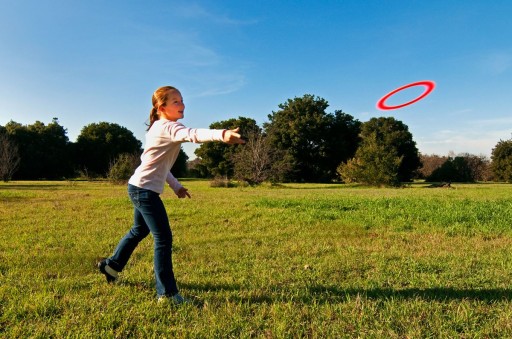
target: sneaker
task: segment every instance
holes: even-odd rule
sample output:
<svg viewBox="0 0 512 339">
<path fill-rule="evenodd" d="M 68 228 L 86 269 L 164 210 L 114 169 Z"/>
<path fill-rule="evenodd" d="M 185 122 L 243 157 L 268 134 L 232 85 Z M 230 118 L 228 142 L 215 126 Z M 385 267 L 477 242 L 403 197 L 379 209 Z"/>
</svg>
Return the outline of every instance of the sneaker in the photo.
<svg viewBox="0 0 512 339">
<path fill-rule="evenodd" d="M 111 268 L 106 262 L 106 260 L 101 260 L 97 265 L 100 272 L 105 275 L 106 279 L 108 283 L 112 283 L 116 281 L 118 276 L 118 272 Z"/>
<path fill-rule="evenodd" d="M 175 305 L 190 304 L 192 303 L 192 301 L 184 297 L 178 293 L 170 297 L 165 295 L 163 295 L 158 297 L 158 303 L 162 303 L 168 301 Z"/>
</svg>

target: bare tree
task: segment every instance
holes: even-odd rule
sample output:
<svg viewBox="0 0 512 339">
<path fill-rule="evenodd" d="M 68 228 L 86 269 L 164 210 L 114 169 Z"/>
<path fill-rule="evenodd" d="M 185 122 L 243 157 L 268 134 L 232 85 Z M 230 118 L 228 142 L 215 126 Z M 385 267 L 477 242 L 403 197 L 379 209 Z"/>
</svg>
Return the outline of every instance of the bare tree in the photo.
<svg viewBox="0 0 512 339">
<path fill-rule="evenodd" d="M 433 172 L 444 164 L 449 158 L 450 157 L 435 155 L 436 154 L 427 155 L 421 154 L 420 157 L 420 161 L 421 159 L 422 166 L 418 171 L 420 178 L 426 178 L 430 176 Z"/>
<path fill-rule="evenodd" d="M 237 152 L 232 157 L 234 165 L 234 175 L 236 179 L 248 182 L 250 184 L 259 184 L 265 181 L 270 181 L 275 182 L 283 180 L 283 176 L 290 168 L 290 157 L 275 148 L 270 144 L 268 139 L 262 133 L 256 132 L 250 132 L 247 136 L 247 140 L 246 144 L 238 148 Z"/>
<path fill-rule="evenodd" d="M 18 149 L 17 145 L 12 141 L 6 133 L 0 133 L 0 178 L 5 182 L 9 181 L 19 166 L 20 160 Z"/>
<path fill-rule="evenodd" d="M 491 162 L 487 156 L 483 155 L 477 155 L 466 153 L 462 153 L 464 154 L 458 155 L 464 157 L 469 168 L 475 181 L 489 181 L 493 179 L 492 177 Z"/>
</svg>

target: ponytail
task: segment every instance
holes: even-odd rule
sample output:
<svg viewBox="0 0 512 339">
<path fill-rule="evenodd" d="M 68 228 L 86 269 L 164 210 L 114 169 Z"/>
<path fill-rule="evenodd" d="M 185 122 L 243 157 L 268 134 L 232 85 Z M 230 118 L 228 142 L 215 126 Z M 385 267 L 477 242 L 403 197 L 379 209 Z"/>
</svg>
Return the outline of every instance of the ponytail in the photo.
<svg viewBox="0 0 512 339">
<path fill-rule="evenodd" d="M 152 97 L 152 102 L 153 106 L 150 112 L 149 119 L 149 124 L 147 130 L 151 128 L 154 122 L 160 119 L 158 112 L 158 108 L 166 104 L 167 99 L 167 95 L 169 91 L 179 91 L 175 87 L 169 86 L 164 86 L 157 89 L 154 93 Z"/>
<path fill-rule="evenodd" d="M 153 107 L 150 112 L 149 119 L 149 124 L 147 130 L 147 131 L 152 127 L 153 123 L 157 120 L 159 120 L 158 109 L 154 107 Z"/>
</svg>

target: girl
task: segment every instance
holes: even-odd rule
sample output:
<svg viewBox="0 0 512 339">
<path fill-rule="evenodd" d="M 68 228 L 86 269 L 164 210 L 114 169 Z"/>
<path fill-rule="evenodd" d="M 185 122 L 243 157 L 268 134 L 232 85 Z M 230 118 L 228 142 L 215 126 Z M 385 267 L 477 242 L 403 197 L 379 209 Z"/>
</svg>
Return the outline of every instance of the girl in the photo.
<svg viewBox="0 0 512 339">
<path fill-rule="evenodd" d="M 188 141 L 198 143 L 210 141 L 222 141 L 229 144 L 239 144 L 244 143 L 237 129 L 230 130 L 191 129 L 176 121 L 183 118 L 185 106 L 181 94 L 176 88 L 169 86 L 158 88 L 154 93 L 152 99 L 153 107 L 150 114 L 150 122 L 146 136 L 145 149 L 141 157 L 141 163 L 128 182 L 128 192 L 130 199 L 134 206 L 134 219 L 133 226 L 125 236 L 121 239 L 112 256 L 98 263 L 99 271 L 104 274 L 108 282 L 114 282 L 127 263 L 132 253 L 139 243 L 143 239 L 151 232 L 154 239 L 154 269 L 156 281 L 156 288 L 159 301 L 168 299 L 178 305 L 188 301 L 179 294 L 173 271 L 172 260 L 172 234 L 167 214 L 160 196 L 166 183 L 172 188 L 178 198 L 191 197 L 187 190 L 173 176 L 170 171 L 180 151 L 181 143 Z"/>
</svg>

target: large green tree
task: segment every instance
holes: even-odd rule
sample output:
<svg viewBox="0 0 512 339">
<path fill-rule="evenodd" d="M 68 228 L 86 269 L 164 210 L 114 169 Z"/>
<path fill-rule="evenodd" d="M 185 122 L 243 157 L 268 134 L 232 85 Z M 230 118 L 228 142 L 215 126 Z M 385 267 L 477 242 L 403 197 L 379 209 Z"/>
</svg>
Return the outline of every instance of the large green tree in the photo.
<svg viewBox="0 0 512 339">
<path fill-rule="evenodd" d="M 187 164 L 188 159 L 189 159 L 188 155 L 184 152 L 183 148 L 181 147 L 177 158 L 171 170 L 173 176 L 178 177 L 186 177 L 188 173 Z"/>
<path fill-rule="evenodd" d="M 75 144 L 75 160 L 80 169 L 87 171 L 88 175 L 99 176 L 106 176 L 108 172 L 110 164 L 118 158 L 122 153 L 132 154 L 141 152 L 141 142 L 134 137 L 133 133 L 126 128 L 114 123 L 102 122 L 98 123 L 92 123 L 82 128 L 81 132 Z"/>
<path fill-rule="evenodd" d="M 20 160 L 18 151 L 18 147 L 7 133 L 6 129 L 2 126 L 0 126 L 0 179 L 6 182 L 10 180 L 15 172 L 17 171 Z"/>
<path fill-rule="evenodd" d="M 500 181 L 512 182 L 512 139 L 508 140 L 500 140 L 493 149 L 491 156 L 492 161 L 491 166 L 494 176 L 495 180 Z"/>
<path fill-rule="evenodd" d="M 66 129 L 60 125 L 57 118 L 54 118 L 51 123 L 46 125 L 42 122 L 38 121 L 30 125 L 23 125 L 17 122 L 11 121 L 4 126 L 7 133 L 14 141 L 18 148 L 20 160 L 19 167 L 12 179 L 59 179 L 73 175 L 72 166 L 70 159 L 70 143 L 68 138 Z"/>
<path fill-rule="evenodd" d="M 378 141 L 388 148 L 396 151 L 396 156 L 403 158 L 398 169 L 398 181 L 405 182 L 411 181 L 415 175 L 417 170 L 421 167 L 420 155 L 412 135 L 409 131 L 407 126 L 402 122 L 391 117 L 380 117 L 378 118 L 373 118 L 363 124 L 361 130 L 361 138 L 363 139 L 368 136 L 375 135 Z"/>
<path fill-rule="evenodd" d="M 397 186 L 401 184 L 398 178 L 398 170 L 401 164 L 403 158 L 398 155 L 396 149 L 388 147 L 379 140 L 376 132 L 365 136 L 356 152 L 355 157 L 346 162 L 341 164 L 337 169 L 338 173 L 345 183 L 355 182 L 373 186 Z"/>
<path fill-rule="evenodd" d="M 421 164 L 418 150 L 410 132 L 405 124 L 391 117 L 382 117 L 378 118 L 373 118 L 361 125 L 361 144 L 356 153 L 355 157 L 345 164 L 341 164 L 338 171 L 344 181 L 353 181 L 365 183 L 373 185 L 396 185 L 400 182 L 404 182 L 411 181 Z"/>
<path fill-rule="evenodd" d="M 278 106 L 279 110 L 269 115 L 269 122 L 264 125 L 265 131 L 269 138 L 272 146 L 287 153 L 291 161 L 286 177 L 288 181 L 303 182 L 327 182 L 336 179 L 336 169 L 340 162 L 347 160 L 353 156 L 357 148 L 359 140 L 360 122 L 349 115 L 337 109 L 334 113 L 327 113 L 328 103 L 325 99 L 308 94 L 301 97 L 296 97 Z"/>
<path fill-rule="evenodd" d="M 234 173 L 233 157 L 238 147 L 244 147 L 240 145 L 229 145 L 224 143 L 212 142 L 210 143 L 203 143 L 199 148 L 195 150 L 195 155 L 201 159 L 200 165 L 206 168 L 209 176 L 232 177 Z M 240 129 L 239 133 L 244 137 L 251 133 L 258 132 L 261 130 L 254 119 L 244 117 L 240 117 L 236 119 L 234 118 L 223 121 L 212 123 L 208 128 L 215 129 L 233 129 L 239 127 Z"/>
</svg>

